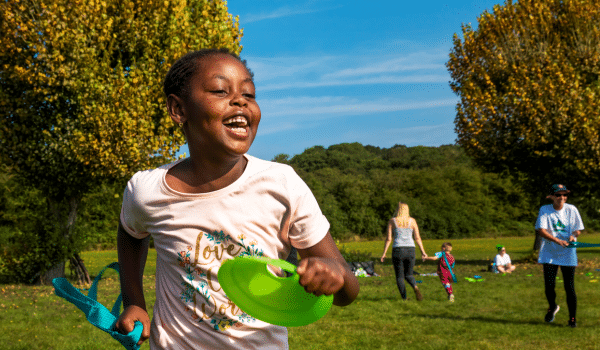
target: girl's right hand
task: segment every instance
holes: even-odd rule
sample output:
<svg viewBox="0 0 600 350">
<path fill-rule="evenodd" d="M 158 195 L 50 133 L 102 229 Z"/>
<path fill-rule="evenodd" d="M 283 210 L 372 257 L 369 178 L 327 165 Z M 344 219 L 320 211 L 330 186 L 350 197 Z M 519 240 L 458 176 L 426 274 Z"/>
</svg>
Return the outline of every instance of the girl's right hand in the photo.
<svg viewBox="0 0 600 350">
<path fill-rule="evenodd" d="M 385 255 L 380 258 L 381 263 L 383 263 L 385 259 Z"/>
<path fill-rule="evenodd" d="M 135 323 L 135 321 L 141 322 L 143 326 L 143 330 L 139 342 L 136 344 L 140 345 L 149 338 L 150 334 L 150 322 L 148 314 L 144 309 L 138 306 L 134 305 L 129 305 L 123 312 L 115 324 L 115 328 L 119 333 L 123 334 L 127 334 L 133 331 Z"/>
</svg>

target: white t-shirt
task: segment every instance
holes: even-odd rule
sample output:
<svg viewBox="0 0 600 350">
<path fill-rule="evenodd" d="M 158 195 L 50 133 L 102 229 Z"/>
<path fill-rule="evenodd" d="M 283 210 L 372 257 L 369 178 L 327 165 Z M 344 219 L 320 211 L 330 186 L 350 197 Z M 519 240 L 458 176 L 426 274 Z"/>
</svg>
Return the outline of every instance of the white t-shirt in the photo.
<svg viewBox="0 0 600 350">
<path fill-rule="evenodd" d="M 568 241 L 573 231 L 583 230 L 584 228 L 580 215 L 576 207 L 570 204 L 565 203 L 562 209 L 558 211 L 554 209 L 552 204 L 541 206 L 535 226 L 535 229 L 546 229 L 550 234 L 559 239 Z M 564 266 L 577 266 L 577 260 L 576 249 L 563 247 L 556 243 L 542 238 L 542 242 L 539 254 L 538 262 Z"/>
<path fill-rule="evenodd" d="M 139 239 L 152 235 L 157 253 L 156 270 L 156 297 L 149 341 L 151 349 L 288 349 L 287 328 L 263 323 L 245 313 L 226 297 L 217 279 L 217 273 L 223 261 L 242 255 L 253 255 L 284 259 L 288 256 L 291 246 L 302 249 L 310 247 L 321 241 L 329 231 L 329 223 L 322 213 L 312 192 L 292 168 L 286 165 L 265 161 L 246 155 L 248 162 L 243 175 L 230 186 L 210 193 L 192 194 L 176 192 L 167 185 L 165 175 L 176 162 L 151 170 L 136 173 L 129 181 L 124 193 L 121 215 L 121 221 L 126 231 L 132 236 Z"/>
<path fill-rule="evenodd" d="M 499 254 L 497 254 L 495 258 L 495 262 L 496 266 L 505 266 L 509 264 L 511 264 L 511 260 L 508 254 L 506 252 L 503 257 Z"/>
</svg>

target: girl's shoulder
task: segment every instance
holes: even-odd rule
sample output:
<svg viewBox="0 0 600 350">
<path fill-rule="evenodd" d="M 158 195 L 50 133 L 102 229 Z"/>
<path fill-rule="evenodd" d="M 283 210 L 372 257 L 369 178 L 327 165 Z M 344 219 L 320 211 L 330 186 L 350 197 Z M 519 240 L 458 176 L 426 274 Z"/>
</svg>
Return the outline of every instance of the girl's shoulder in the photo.
<svg viewBox="0 0 600 350">
<path fill-rule="evenodd" d="M 294 168 L 289 165 L 271 161 L 260 159 L 249 155 L 245 155 L 248 160 L 248 164 L 247 168 L 249 176 L 264 176 L 277 178 L 281 178 L 285 179 L 289 181 L 298 181 L 300 178 L 294 169 Z"/>
<path fill-rule="evenodd" d="M 159 166 L 159 167 L 155 168 L 138 171 L 130 178 L 129 182 L 132 184 L 137 184 L 147 182 L 157 178 L 162 178 L 168 171 L 170 169 L 177 164 L 185 160 L 186 159 L 179 159 L 179 160 Z"/>
</svg>

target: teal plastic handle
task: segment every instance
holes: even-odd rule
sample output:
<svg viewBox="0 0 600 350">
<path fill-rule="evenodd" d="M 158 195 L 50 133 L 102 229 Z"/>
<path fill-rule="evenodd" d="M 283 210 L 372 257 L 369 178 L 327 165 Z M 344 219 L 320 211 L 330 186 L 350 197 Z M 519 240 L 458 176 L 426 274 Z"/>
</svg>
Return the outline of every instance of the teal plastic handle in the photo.
<svg viewBox="0 0 600 350">
<path fill-rule="evenodd" d="M 596 244 L 580 242 L 570 242 L 568 246 L 566 247 L 571 248 L 578 248 L 595 247 L 600 247 L 600 244 Z"/>
<path fill-rule="evenodd" d="M 119 317 L 119 313 L 122 301 L 122 296 L 120 293 L 115 302 L 111 311 L 97 301 L 97 285 L 100 280 L 102 275 L 107 268 L 111 268 L 119 272 L 119 266 L 117 262 L 113 262 L 105 267 L 94 280 L 90 288 L 87 296 L 83 294 L 69 282 L 64 278 L 57 278 L 53 279 L 52 283 L 55 289 L 55 293 L 78 307 L 85 314 L 88 321 L 96 327 L 109 334 L 123 345 L 127 350 L 139 350 L 141 346 L 137 345 L 143 330 L 143 324 L 137 320 L 135 323 L 134 330 L 128 334 L 124 335 L 115 330 L 115 324 Z"/>
</svg>

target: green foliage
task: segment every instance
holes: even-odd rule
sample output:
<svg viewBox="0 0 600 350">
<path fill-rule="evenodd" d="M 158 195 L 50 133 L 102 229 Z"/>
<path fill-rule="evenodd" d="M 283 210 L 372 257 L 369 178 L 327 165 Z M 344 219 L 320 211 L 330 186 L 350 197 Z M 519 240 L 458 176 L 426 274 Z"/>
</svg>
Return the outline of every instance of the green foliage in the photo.
<svg viewBox="0 0 600 350">
<path fill-rule="evenodd" d="M 51 220 L 47 220 L 45 216 L 47 204 L 40 192 L 12 173 L 7 166 L 1 165 L 0 171 L 0 282 L 20 282 L 33 283 L 41 272 L 52 267 L 52 262 L 66 259 L 76 242 L 61 239 L 62 233 Z"/>
<path fill-rule="evenodd" d="M 340 253 L 347 262 L 362 262 L 369 261 L 373 260 L 372 256 L 373 256 L 371 253 L 362 251 L 357 249 L 351 250 L 347 249 L 346 246 L 342 245 L 343 246 L 339 246 Z"/>
<path fill-rule="evenodd" d="M 147 0 L 116 1 L 46 0 L 35 1 L 13 0 L 0 2 L 0 141 L 0 159 L 14 168 L 13 172 L 41 191 L 48 209 L 45 215 L 50 224 L 38 225 L 36 229 L 51 227 L 57 245 L 71 249 L 84 240 L 72 236 L 79 203 L 83 196 L 101 183 L 114 183 L 130 177 L 136 171 L 154 167 L 172 160 L 185 138 L 167 115 L 161 83 L 172 63 L 189 51 L 211 47 L 225 47 L 236 53 L 241 51 L 240 41 L 242 33 L 237 20 L 228 13 L 225 1 L 186 0 L 165 1 Z"/>
<path fill-rule="evenodd" d="M 453 238 L 526 235 L 531 234 L 539 205 L 539 197 L 528 196 L 511 177 L 493 173 L 486 173 L 475 166 L 460 146 L 448 145 L 437 147 L 409 147 L 397 145 L 388 149 L 354 144 L 338 144 L 327 148 L 319 146 L 311 148 L 287 161 L 309 185 L 331 225 L 330 231 L 336 239 L 350 239 L 356 236 L 366 239 L 381 237 L 388 221 L 397 207 L 399 200 L 408 203 L 421 231 L 422 236 L 428 238 Z M 577 203 L 585 214 L 586 228 L 600 227 L 600 216 L 597 209 L 597 203 L 588 198 L 583 198 Z"/>
<path fill-rule="evenodd" d="M 207 47 L 227 47 L 238 54 L 241 49 L 239 42 L 242 34 L 237 22 L 228 12 L 224 1 L 90 1 L 52 0 L 32 2 L 15 0 L 0 3 L 0 89 L 0 150 L 22 175 L 32 180 L 45 192 L 62 198 L 81 193 L 98 181 L 125 179 L 136 171 L 163 164 L 174 157 L 184 139 L 166 113 L 162 82 L 172 63 L 189 51 Z"/>
<path fill-rule="evenodd" d="M 82 238 L 82 248 L 86 250 L 97 249 L 111 249 L 116 247 L 116 242 L 122 199 L 122 194 L 126 184 L 120 183 L 112 185 L 106 184 L 102 184 L 96 188 L 90 193 L 83 198 L 81 209 L 78 215 L 78 222 L 75 228 L 76 234 Z"/>
<path fill-rule="evenodd" d="M 600 0 L 577 1 L 573 0 L 523 0 L 515 2 L 508 0 L 503 5 L 495 5 L 493 11 L 481 13 L 476 31 L 469 25 L 462 25 L 462 38 L 455 34 L 453 47 L 447 66 L 451 75 L 451 88 L 460 97 L 455 122 L 458 142 L 473 159 L 488 170 L 499 171 L 509 170 L 513 175 L 527 180 L 526 188 L 530 193 L 543 194 L 552 183 L 565 183 L 591 193 L 597 193 L 597 180 L 600 175 L 600 67 Z"/>
</svg>

